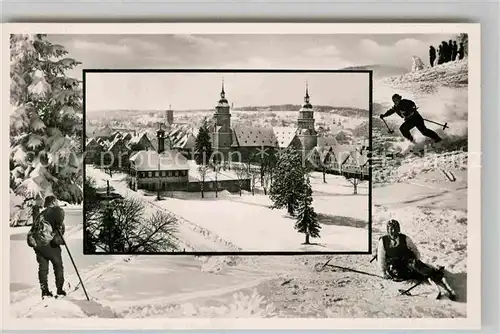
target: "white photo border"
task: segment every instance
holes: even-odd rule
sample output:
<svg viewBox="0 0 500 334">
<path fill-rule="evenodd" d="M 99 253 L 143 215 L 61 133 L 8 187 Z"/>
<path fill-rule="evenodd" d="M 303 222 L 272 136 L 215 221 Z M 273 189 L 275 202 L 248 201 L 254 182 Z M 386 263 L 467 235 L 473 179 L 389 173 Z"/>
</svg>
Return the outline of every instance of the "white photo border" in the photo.
<svg viewBox="0 0 500 334">
<path fill-rule="evenodd" d="M 468 224 L 467 287 L 467 318 L 441 319 L 428 318 L 416 319 L 411 318 L 405 319 L 388 318 L 376 319 L 282 319 L 278 318 L 262 319 L 194 319 L 190 318 L 176 319 L 91 319 L 15 319 L 10 317 L 9 278 L 9 261 L 10 247 L 8 225 L 2 223 L 2 274 L 1 278 L 2 296 L 2 329 L 48 329 L 52 330 L 63 329 L 81 330 L 86 329 L 147 329 L 306 329 L 310 330 L 333 329 L 369 329 L 376 328 L 399 329 L 481 329 L 481 323 L 481 73 L 481 28 L 479 23 L 431 23 L 427 24 L 349 23 L 336 24 L 320 23 L 223 23 L 119 24 L 19 23 L 3 24 L 2 34 L 3 68 L 2 100 L 3 104 L 2 122 L 3 148 L 4 156 L 9 150 L 8 130 L 9 90 L 10 83 L 9 72 L 9 33 L 84 34 L 259 34 L 359 34 L 363 33 L 378 34 L 402 34 L 465 33 L 469 34 L 468 90 L 469 94 L 468 105 L 469 114 L 468 123 L 469 130 L 468 207 L 468 221 L 475 224 Z M 2 164 L 2 187 L 3 191 L 2 202 L 3 223 L 8 221 L 8 175 L 7 162 Z"/>
</svg>

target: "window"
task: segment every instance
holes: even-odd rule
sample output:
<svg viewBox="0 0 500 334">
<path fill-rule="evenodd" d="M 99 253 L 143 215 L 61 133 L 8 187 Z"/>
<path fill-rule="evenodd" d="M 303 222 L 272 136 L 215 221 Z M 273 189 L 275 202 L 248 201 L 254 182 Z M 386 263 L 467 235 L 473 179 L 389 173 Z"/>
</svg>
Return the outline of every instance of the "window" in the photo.
<svg viewBox="0 0 500 334">
<path fill-rule="evenodd" d="M 167 174 L 168 177 L 171 177 L 172 176 L 172 172 L 170 171 L 168 171 Z"/>
<path fill-rule="evenodd" d="M 159 172 L 154 172 L 155 177 L 159 177 Z"/>
<path fill-rule="evenodd" d="M 152 172 L 148 172 L 148 177 L 152 177 Z"/>
<path fill-rule="evenodd" d="M 176 171 L 174 171 L 174 176 L 178 176 L 178 172 Z"/>
</svg>

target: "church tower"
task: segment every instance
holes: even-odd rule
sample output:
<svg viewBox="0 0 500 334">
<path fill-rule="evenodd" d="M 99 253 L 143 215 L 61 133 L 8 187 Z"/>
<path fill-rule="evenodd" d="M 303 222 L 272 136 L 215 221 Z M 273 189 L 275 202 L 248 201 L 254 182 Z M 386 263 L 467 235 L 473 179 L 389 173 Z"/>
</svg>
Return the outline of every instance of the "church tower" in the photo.
<svg viewBox="0 0 500 334">
<path fill-rule="evenodd" d="M 310 103 L 310 98 L 308 90 L 308 85 L 306 82 L 306 91 L 304 99 L 304 103 L 299 112 L 297 123 L 297 136 L 301 143 L 303 154 L 305 156 L 315 147 L 317 146 L 317 133 L 315 129 L 315 123 L 314 116 L 313 107 Z"/>
<path fill-rule="evenodd" d="M 217 151 L 221 152 L 225 161 L 227 162 L 229 157 L 229 152 L 232 142 L 232 133 L 230 121 L 231 116 L 230 111 L 230 107 L 228 101 L 225 96 L 224 83 L 222 79 L 222 89 L 220 95 L 220 99 L 216 107 L 216 111 L 214 115 L 215 122 L 213 135 L 212 146 L 215 154 Z M 220 155 L 215 155 L 216 157 L 220 157 Z"/>
<path fill-rule="evenodd" d="M 167 111 L 167 123 L 170 127 L 173 124 L 174 120 L 173 113 L 173 109 L 172 111 L 171 105 L 169 105 L 169 109 Z"/>
<path fill-rule="evenodd" d="M 165 150 L 165 132 L 162 128 L 162 124 L 160 122 L 159 126 L 159 130 L 157 132 L 157 150 L 159 154 L 164 152 Z"/>
</svg>

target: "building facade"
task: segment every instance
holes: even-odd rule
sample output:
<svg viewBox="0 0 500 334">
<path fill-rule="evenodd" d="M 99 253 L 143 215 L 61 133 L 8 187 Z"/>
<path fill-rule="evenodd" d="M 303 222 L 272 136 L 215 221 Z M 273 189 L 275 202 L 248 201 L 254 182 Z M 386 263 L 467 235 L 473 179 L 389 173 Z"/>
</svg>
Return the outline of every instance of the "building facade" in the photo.
<svg viewBox="0 0 500 334">
<path fill-rule="evenodd" d="M 160 153 L 152 150 L 146 150 L 137 152 L 130 157 L 130 167 L 129 172 L 130 178 L 130 182 L 129 186 L 134 190 L 141 189 L 153 191 L 162 190 L 187 190 L 189 177 L 189 166 L 186 158 L 180 152 L 172 150 L 164 151 Z"/>
</svg>

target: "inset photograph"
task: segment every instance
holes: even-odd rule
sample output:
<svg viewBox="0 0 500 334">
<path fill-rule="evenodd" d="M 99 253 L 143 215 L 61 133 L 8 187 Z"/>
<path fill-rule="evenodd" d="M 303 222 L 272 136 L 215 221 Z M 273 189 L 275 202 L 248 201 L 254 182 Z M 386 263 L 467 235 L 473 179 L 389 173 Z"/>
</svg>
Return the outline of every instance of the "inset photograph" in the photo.
<svg viewBox="0 0 500 334">
<path fill-rule="evenodd" d="M 255 255 L 353 253 L 367 254 L 371 252 L 371 172 L 369 156 L 371 144 L 371 71 L 296 70 L 292 71 L 264 70 L 127 70 L 84 70 L 85 181 L 84 186 L 84 254 L 251 254 Z"/>
</svg>

